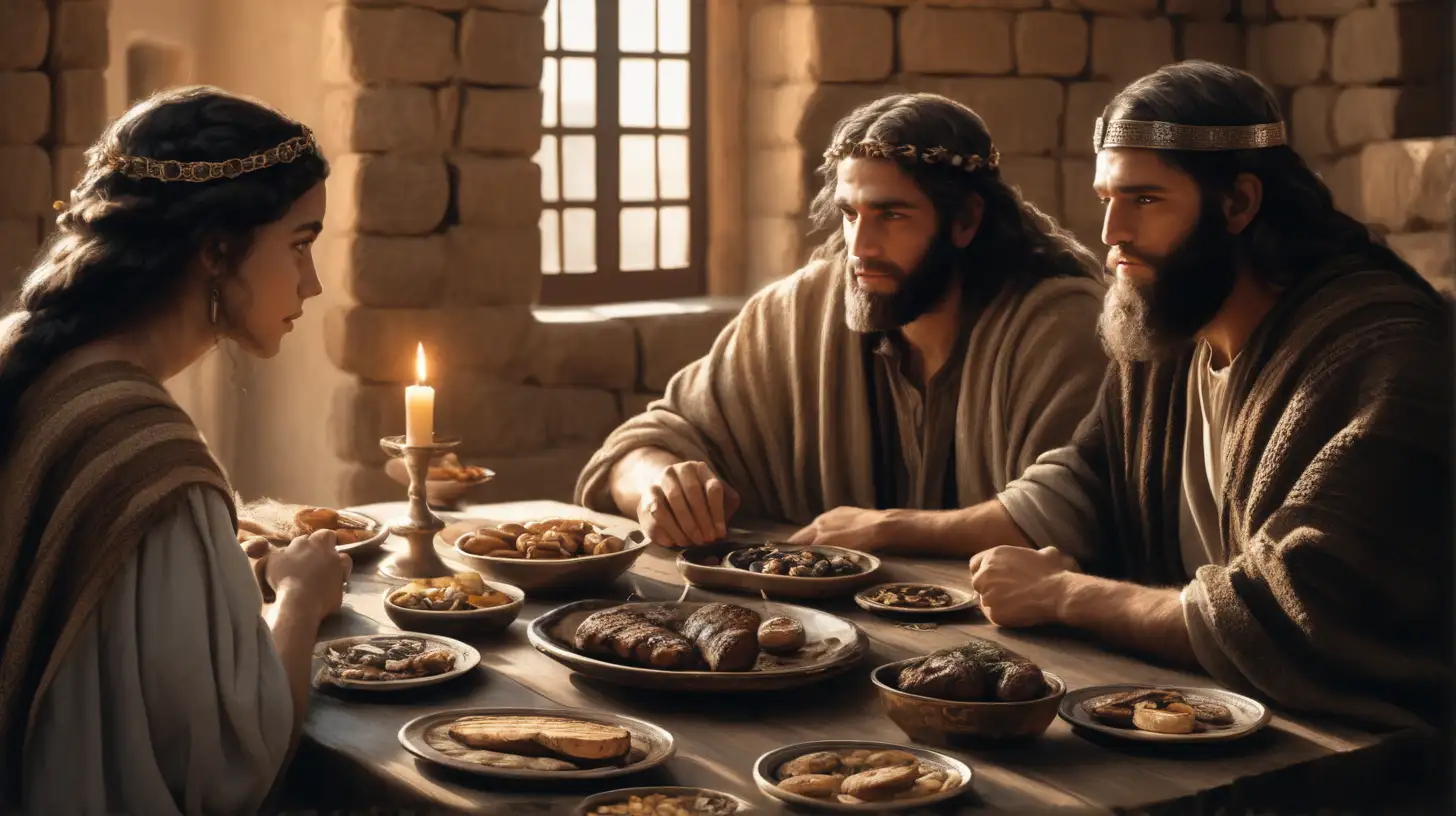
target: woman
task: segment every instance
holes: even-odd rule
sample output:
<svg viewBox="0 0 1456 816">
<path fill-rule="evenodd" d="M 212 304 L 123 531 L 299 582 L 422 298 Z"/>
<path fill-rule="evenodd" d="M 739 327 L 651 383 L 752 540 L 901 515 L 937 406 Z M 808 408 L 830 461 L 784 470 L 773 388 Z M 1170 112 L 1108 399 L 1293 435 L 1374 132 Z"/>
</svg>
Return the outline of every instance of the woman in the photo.
<svg viewBox="0 0 1456 816">
<path fill-rule="evenodd" d="M 267 579 L 278 596 L 264 619 L 258 585 L 236 539 L 237 512 L 232 490 L 194 425 L 160 385 L 227 339 L 260 358 L 274 357 L 306 300 L 322 292 L 309 252 L 324 219 L 327 165 L 308 129 L 265 106 L 209 87 L 166 92 L 133 106 L 87 152 L 87 169 L 20 294 L 16 310 L 0 321 L 0 630 L 7 633 L 0 659 L 0 784 L 7 808 L 21 805 L 24 813 L 252 813 L 264 802 L 287 756 L 306 707 L 312 648 L 320 621 L 339 607 L 348 565 L 328 533 L 297 539 L 268 561 Z"/>
</svg>

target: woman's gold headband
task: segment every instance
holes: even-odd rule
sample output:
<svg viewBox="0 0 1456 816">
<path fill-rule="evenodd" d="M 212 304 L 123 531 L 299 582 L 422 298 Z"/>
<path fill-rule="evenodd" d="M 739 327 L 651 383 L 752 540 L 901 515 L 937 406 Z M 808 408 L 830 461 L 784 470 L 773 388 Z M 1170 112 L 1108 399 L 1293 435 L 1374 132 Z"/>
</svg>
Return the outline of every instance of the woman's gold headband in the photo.
<svg viewBox="0 0 1456 816">
<path fill-rule="evenodd" d="M 874 140 L 867 140 L 858 142 L 843 142 L 833 146 L 823 154 L 826 159 L 836 161 L 848 158 L 890 158 L 901 157 L 930 164 L 945 163 L 969 172 L 985 167 L 995 169 L 999 164 L 999 153 L 993 145 L 989 152 L 989 156 L 983 159 L 979 154 L 963 154 L 953 153 L 940 146 L 922 149 L 914 145 L 902 145 Z"/>
<path fill-rule="evenodd" d="M 1109 120 L 1100 117 L 1096 120 L 1093 143 L 1094 152 L 1116 147 L 1197 151 L 1219 151 L 1257 149 L 1287 144 L 1286 125 L 1282 122 L 1244 126 L 1191 126 L 1164 122 L 1123 119 Z"/>
<path fill-rule="evenodd" d="M 105 155 L 102 160 L 105 166 L 134 179 L 153 179 L 165 182 L 205 182 L 221 178 L 231 178 L 279 164 L 290 163 L 306 155 L 319 153 L 319 149 L 313 134 L 307 127 L 303 127 L 303 135 L 291 138 L 273 148 L 238 159 L 231 159 L 220 162 L 204 161 L 184 162 L 111 154 Z"/>
</svg>

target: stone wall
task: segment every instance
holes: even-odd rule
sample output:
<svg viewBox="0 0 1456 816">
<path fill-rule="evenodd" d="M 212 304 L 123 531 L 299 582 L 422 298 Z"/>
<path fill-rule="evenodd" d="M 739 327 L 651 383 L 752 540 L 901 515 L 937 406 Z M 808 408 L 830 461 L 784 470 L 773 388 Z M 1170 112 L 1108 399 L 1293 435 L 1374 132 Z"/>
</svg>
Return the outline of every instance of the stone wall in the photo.
<svg viewBox="0 0 1456 816">
<path fill-rule="evenodd" d="M 1402 219 L 1371 211 L 1405 195 L 1411 184 L 1391 181 L 1392 161 L 1411 179 L 1438 165 L 1423 157 L 1450 153 L 1389 144 L 1390 140 L 1450 133 L 1450 90 L 1437 85 L 1434 77 L 1451 63 L 1450 2 L 1435 0 L 1373 6 L 1363 0 L 1271 0 L 1151 0 L 936 0 L 912 4 L 895 0 L 823 3 L 769 2 L 752 14 L 748 37 L 748 272 L 751 285 L 762 285 L 801 264 L 814 244 L 805 215 L 818 183 L 813 171 L 838 119 L 859 104 L 898 91 L 934 91 L 968 104 L 985 119 L 1003 156 L 1003 172 L 1031 200 L 1075 232 L 1089 246 L 1100 249 L 1101 206 L 1091 192 L 1093 122 L 1119 86 L 1176 59 L 1202 58 L 1249 69 L 1280 90 L 1297 144 L 1334 180 L 1336 168 L 1353 181 L 1337 185 L 1344 206 L 1403 235 L 1392 241 L 1414 259 L 1430 256 L 1440 243 L 1434 210 Z"/>
<path fill-rule="evenodd" d="M 103 73 L 108 57 L 106 0 L 67 0 L 48 4 L 39 0 L 8 0 L 0 5 L 0 111 L 0 194 L 0 303 L 8 303 L 44 237 L 54 224 L 53 201 L 67 197 L 82 163 L 82 152 L 103 130 L 106 110 Z"/>
<path fill-rule="evenodd" d="M 383 474 L 379 438 L 404 429 L 403 385 L 414 381 L 415 344 L 423 342 L 437 396 L 436 432 L 462 435 L 461 456 L 495 469 L 498 478 L 472 495 L 481 501 L 536 497 L 566 498 L 588 456 L 626 414 L 639 412 L 676 369 L 702 353 L 733 312 L 708 303 L 645 314 L 604 309 L 532 309 L 541 287 L 539 219 L 542 210 L 540 169 L 531 159 L 541 144 L 542 0 L 421 0 L 409 3 L 356 2 L 329 8 L 325 22 L 326 131 L 337 177 L 329 227 L 341 246 L 335 270 L 353 303 L 333 310 L 326 318 L 325 344 L 332 363 L 356 379 L 333 394 L 330 423 L 333 453 L 349 464 L 341 491 L 346 502 L 402 498 L 402 488 Z"/>
</svg>

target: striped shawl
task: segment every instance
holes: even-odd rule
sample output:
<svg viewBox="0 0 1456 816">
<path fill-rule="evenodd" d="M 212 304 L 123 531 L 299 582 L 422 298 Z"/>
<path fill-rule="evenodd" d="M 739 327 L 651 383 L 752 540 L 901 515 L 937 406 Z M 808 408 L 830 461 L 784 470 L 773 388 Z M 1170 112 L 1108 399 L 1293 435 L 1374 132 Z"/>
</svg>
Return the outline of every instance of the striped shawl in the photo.
<svg viewBox="0 0 1456 816">
<path fill-rule="evenodd" d="M 190 486 L 207 486 L 218 490 L 233 509 L 232 493 L 223 472 L 188 416 L 155 379 L 138 367 L 122 362 L 104 362 L 64 371 L 57 366 L 27 391 L 21 403 L 10 453 L 0 464 L 0 630 L 6 633 L 0 664 L 0 787 L 4 805 L 19 805 L 22 760 L 38 704 L 77 634 L 127 558 L 135 552 L 149 528 L 184 501 Z"/>
</svg>

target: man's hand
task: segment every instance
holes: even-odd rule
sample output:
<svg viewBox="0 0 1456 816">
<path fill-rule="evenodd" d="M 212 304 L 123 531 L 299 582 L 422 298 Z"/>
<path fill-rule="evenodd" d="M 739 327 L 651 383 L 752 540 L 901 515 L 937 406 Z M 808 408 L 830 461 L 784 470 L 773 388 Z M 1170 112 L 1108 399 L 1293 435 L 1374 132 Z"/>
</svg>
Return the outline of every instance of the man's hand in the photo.
<svg viewBox="0 0 1456 816">
<path fill-rule="evenodd" d="M 1014 546 L 1000 546 L 976 554 L 969 562 L 971 586 L 979 594 L 982 613 L 995 625 L 1010 627 L 1025 627 L 1057 623 L 1059 607 L 1065 590 L 1063 578 L 1077 569 L 1076 562 L 1053 546 L 1037 550 Z"/>
<path fill-rule="evenodd" d="M 812 522 L 791 536 L 788 543 L 796 545 L 830 546 L 869 552 L 881 549 L 894 542 L 893 524 L 891 514 L 895 512 L 851 507 L 838 507 L 820 515 Z"/>
<path fill-rule="evenodd" d="M 638 520 L 648 540 L 663 546 L 679 548 L 710 543 L 728 537 L 727 521 L 739 507 L 740 497 L 702 461 L 677 462 L 667 466 L 642 494 L 637 509 Z"/>
</svg>

